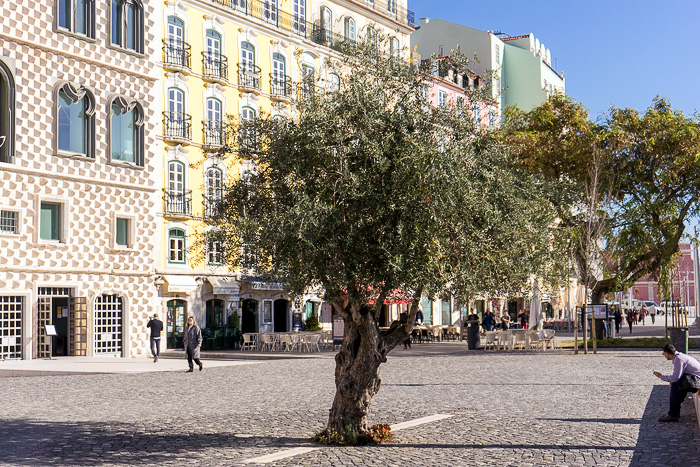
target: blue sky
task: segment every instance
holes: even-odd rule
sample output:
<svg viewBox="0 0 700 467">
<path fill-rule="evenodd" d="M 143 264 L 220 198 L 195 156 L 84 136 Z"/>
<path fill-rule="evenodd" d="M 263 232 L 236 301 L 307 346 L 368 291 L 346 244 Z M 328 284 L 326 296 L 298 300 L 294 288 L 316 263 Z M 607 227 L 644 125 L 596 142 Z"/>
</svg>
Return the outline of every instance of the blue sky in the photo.
<svg viewBox="0 0 700 467">
<path fill-rule="evenodd" d="M 611 106 L 628 107 L 643 111 L 649 106 L 656 95 L 666 96 L 674 107 L 689 115 L 700 110 L 700 46 L 694 41 L 700 30 L 700 0 L 587 0 L 583 1 L 567 0 L 498 0 L 465 1 L 451 0 L 409 0 L 409 9 L 415 12 L 416 18 L 425 17 L 443 19 L 478 29 L 500 31 L 513 36 L 532 33 L 551 50 L 554 68 L 565 73 L 567 93 L 575 100 L 583 103 L 594 119 Z"/>
</svg>

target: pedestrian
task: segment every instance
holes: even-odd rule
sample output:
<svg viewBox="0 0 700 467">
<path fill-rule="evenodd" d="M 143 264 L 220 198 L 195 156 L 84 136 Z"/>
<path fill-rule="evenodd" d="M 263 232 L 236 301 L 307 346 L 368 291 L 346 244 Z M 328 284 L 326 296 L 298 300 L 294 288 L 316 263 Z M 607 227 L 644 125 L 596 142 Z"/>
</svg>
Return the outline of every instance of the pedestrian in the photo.
<svg viewBox="0 0 700 467">
<path fill-rule="evenodd" d="M 632 310 L 628 310 L 626 317 L 627 322 L 629 326 L 630 334 L 632 334 L 632 329 L 634 321 L 634 311 Z"/>
<path fill-rule="evenodd" d="M 490 309 L 486 314 L 484 318 L 484 322 L 483 323 L 486 330 L 487 331 L 491 331 L 494 329 L 495 321 L 493 312 Z"/>
<path fill-rule="evenodd" d="M 637 324 L 638 324 L 639 316 L 639 311 L 635 306 L 633 309 L 633 315 L 634 323 Z"/>
<path fill-rule="evenodd" d="M 652 305 L 649 309 L 649 314 L 653 325 L 655 324 L 656 308 L 656 307 Z"/>
<path fill-rule="evenodd" d="M 189 316 L 186 325 L 183 336 L 183 341 L 189 366 L 189 370 L 186 372 L 193 372 L 193 360 L 199 367 L 199 371 L 202 371 L 203 365 L 200 360 L 200 350 L 202 342 L 202 333 L 193 316 Z"/>
<path fill-rule="evenodd" d="M 501 317 L 502 329 L 504 330 L 508 330 L 509 328 L 510 323 L 511 319 L 510 316 L 507 311 L 503 311 L 503 316 Z"/>
<path fill-rule="evenodd" d="M 147 328 L 150 328 L 150 345 L 152 354 L 154 359 L 154 363 L 159 360 L 160 350 L 161 333 L 163 329 L 163 322 L 158 318 L 158 314 L 156 312 L 151 319 L 147 322 Z"/>
<path fill-rule="evenodd" d="M 670 344 L 665 344 L 662 350 L 665 358 L 673 361 L 674 369 L 672 375 L 662 375 L 659 371 L 654 371 L 653 374 L 662 380 L 670 383 L 670 387 L 669 410 L 667 414 L 659 418 L 659 422 L 678 422 L 680 419 L 680 410 L 682 402 L 685 400 L 688 392 L 696 393 L 700 385 L 700 363 L 696 359 L 685 354 L 677 351 L 674 346 Z"/>
<path fill-rule="evenodd" d="M 643 304 L 640 311 L 640 319 L 643 325 L 645 325 L 645 319 L 647 314 L 647 310 Z"/>
<path fill-rule="evenodd" d="M 520 328 L 523 329 L 527 329 L 528 325 L 529 317 L 525 310 L 521 309 L 518 316 L 520 321 Z"/>
<path fill-rule="evenodd" d="M 615 323 L 616 335 L 620 333 L 620 327 L 622 320 L 622 314 L 620 309 L 616 308 L 614 312 L 614 319 Z"/>
<path fill-rule="evenodd" d="M 416 319 L 415 323 L 416 325 L 420 325 L 423 323 L 424 319 L 423 312 L 422 314 L 422 309 L 419 307 L 416 314 Z"/>
</svg>

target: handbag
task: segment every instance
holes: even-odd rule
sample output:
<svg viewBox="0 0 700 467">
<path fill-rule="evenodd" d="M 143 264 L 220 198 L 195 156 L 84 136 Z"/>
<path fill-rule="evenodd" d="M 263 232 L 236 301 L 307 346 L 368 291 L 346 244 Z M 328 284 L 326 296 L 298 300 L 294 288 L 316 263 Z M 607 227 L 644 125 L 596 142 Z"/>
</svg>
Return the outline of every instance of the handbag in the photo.
<svg viewBox="0 0 700 467">
<path fill-rule="evenodd" d="M 683 375 L 678 382 L 678 389 L 680 390 L 687 391 L 692 393 L 696 393 L 700 387 L 700 378 L 694 375 L 687 374 L 683 374 Z"/>
</svg>

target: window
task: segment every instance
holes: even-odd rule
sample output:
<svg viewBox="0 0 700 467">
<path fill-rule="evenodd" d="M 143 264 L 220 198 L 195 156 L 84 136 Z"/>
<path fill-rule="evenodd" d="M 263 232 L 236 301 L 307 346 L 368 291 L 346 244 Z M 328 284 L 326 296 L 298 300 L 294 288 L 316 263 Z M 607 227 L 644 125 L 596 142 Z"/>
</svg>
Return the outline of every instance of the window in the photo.
<svg viewBox="0 0 700 467">
<path fill-rule="evenodd" d="M 216 213 L 217 208 L 223 197 L 223 174 L 222 170 L 216 167 L 211 167 L 207 169 L 205 176 L 205 216 L 209 217 L 213 217 Z"/>
<path fill-rule="evenodd" d="M 19 213 L 15 211 L 4 210 L 0 210 L 0 234 L 15 234 L 19 233 Z"/>
<path fill-rule="evenodd" d="M 400 55 L 400 44 L 398 39 L 394 37 L 392 37 L 389 41 L 389 45 L 390 57 L 393 59 L 398 59 Z"/>
<path fill-rule="evenodd" d="M 243 107 L 241 111 L 241 123 L 243 128 L 240 134 L 241 140 L 240 144 L 243 148 L 251 150 L 257 148 L 257 134 L 255 129 L 252 125 L 253 120 L 256 118 L 256 114 L 255 110 L 249 107 Z M 251 123 L 251 125 L 246 125 L 247 123 Z"/>
<path fill-rule="evenodd" d="M 479 104 L 474 102 L 473 107 L 473 115 L 475 124 L 477 129 L 482 127 L 481 126 L 481 109 Z"/>
<path fill-rule="evenodd" d="M 40 210 L 40 239 L 59 242 L 61 241 L 61 234 L 62 224 L 61 226 L 62 205 L 58 203 L 42 202 Z"/>
<path fill-rule="evenodd" d="M 144 163 L 144 115 L 142 107 L 138 102 L 119 97 L 112 100 L 110 126 L 111 138 L 111 161 L 114 162 L 118 161 L 142 167 Z"/>
<path fill-rule="evenodd" d="M 65 84 L 59 88 L 57 98 L 57 113 L 56 124 L 57 146 L 58 152 L 83 155 L 91 158 L 95 157 L 94 142 L 95 138 L 95 100 L 92 94 L 82 87 L 76 88 L 69 84 Z"/>
<path fill-rule="evenodd" d="M 355 20 L 350 17 L 346 17 L 344 21 L 344 36 L 346 40 L 354 41 L 356 38 L 356 27 Z"/>
<path fill-rule="evenodd" d="M 75 33 L 84 35 L 90 38 L 95 38 L 95 9 L 94 0 L 57 0 L 57 18 L 59 27 Z"/>
<path fill-rule="evenodd" d="M 278 53 L 273 53 L 272 70 L 272 78 L 273 94 L 287 96 L 286 87 L 286 66 L 285 57 Z"/>
<path fill-rule="evenodd" d="M 419 89 L 419 97 L 422 102 L 426 105 L 429 104 L 429 87 L 426 85 L 421 85 Z"/>
<path fill-rule="evenodd" d="M 292 25 L 293 31 L 297 34 L 304 36 L 306 35 L 306 18 L 305 13 L 306 9 L 305 0 L 293 0 L 292 11 Z"/>
<path fill-rule="evenodd" d="M 182 48 L 185 41 L 184 38 L 184 21 L 176 16 L 169 16 L 167 26 L 167 41 L 171 47 Z"/>
<path fill-rule="evenodd" d="M 15 105 L 15 86 L 12 74 L 7 66 L 0 59 L 0 162 L 10 163 L 14 161 Z"/>
<path fill-rule="evenodd" d="M 178 263 L 185 264 L 185 233 L 184 229 L 174 228 L 169 230 L 169 254 L 168 258 L 170 263 Z"/>
<path fill-rule="evenodd" d="M 262 317 L 263 323 L 272 323 L 272 301 L 270 300 L 264 300 L 263 303 L 263 315 Z"/>
<path fill-rule="evenodd" d="M 387 0 L 387 9 L 388 13 L 393 14 L 391 15 L 396 15 L 397 8 L 397 4 L 396 0 Z"/>
<path fill-rule="evenodd" d="M 247 42 L 243 42 L 241 45 L 241 58 L 242 72 L 250 74 L 255 74 L 255 47 L 251 44 Z"/>
<path fill-rule="evenodd" d="M 447 105 L 447 92 L 442 90 L 439 90 L 438 95 L 438 105 L 442 107 Z"/>
<path fill-rule="evenodd" d="M 495 46 L 495 63 L 496 67 L 500 66 L 500 47 L 497 43 Z"/>
<path fill-rule="evenodd" d="M 488 115 L 488 125 L 489 127 L 493 127 L 496 126 L 496 112 L 492 110 L 489 110 Z"/>
<path fill-rule="evenodd" d="M 263 0 L 263 19 L 268 22 L 275 24 L 277 23 L 277 0 Z"/>
<path fill-rule="evenodd" d="M 131 224 L 130 219 L 124 218 L 116 218 L 116 245 L 118 246 L 127 248 L 131 246 L 131 242 L 130 227 Z"/>
<path fill-rule="evenodd" d="M 191 212 L 191 198 L 185 190 L 185 165 L 181 162 L 172 160 L 168 162 L 168 167 L 167 171 L 168 179 L 168 183 L 165 195 L 165 211 L 172 214 L 178 214 L 189 215 Z"/>
<path fill-rule="evenodd" d="M 132 50 L 139 53 L 143 53 L 144 49 L 143 45 L 144 39 L 144 19 L 143 6 L 141 0 L 111 0 L 112 4 L 111 15 L 111 41 L 113 45 L 126 49 Z"/>
<path fill-rule="evenodd" d="M 331 73 L 330 75 L 329 73 L 328 86 L 328 90 L 332 92 L 337 92 L 340 88 L 340 80 L 339 76 L 333 73 Z"/>
<path fill-rule="evenodd" d="M 204 145 L 210 145 L 220 146 L 224 145 L 223 136 L 222 102 L 216 98 L 207 98 L 206 103 L 206 120 L 204 123 Z"/>
<path fill-rule="evenodd" d="M 213 240 L 208 242 L 207 249 L 207 261 L 209 265 L 223 265 L 223 245 L 221 241 L 215 241 Z"/>
</svg>

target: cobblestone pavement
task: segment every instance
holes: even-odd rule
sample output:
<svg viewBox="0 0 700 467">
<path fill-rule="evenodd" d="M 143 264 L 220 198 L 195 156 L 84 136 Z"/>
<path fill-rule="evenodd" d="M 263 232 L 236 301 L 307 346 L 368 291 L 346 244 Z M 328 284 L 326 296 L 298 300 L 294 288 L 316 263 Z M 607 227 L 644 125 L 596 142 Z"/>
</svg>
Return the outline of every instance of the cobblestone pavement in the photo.
<svg viewBox="0 0 700 467">
<path fill-rule="evenodd" d="M 375 447 L 343 448 L 325 447 L 266 465 L 402 466 L 431 465 L 480 466 L 691 466 L 700 464 L 700 432 L 690 399 L 684 405 L 681 423 L 659 424 L 656 419 L 667 410 L 668 388 L 651 374 L 654 369 L 670 374 L 671 366 L 657 351 L 602 351 L 595 355 L 574 355 L 566 350 L 557 353 L 461 351 L 438 355 L 396 349 L 382 369 L 383 386 L 373 402 L 369 422 L 393 424 L 439 413 L 452 417 L 399 431 L 393 444 Z M 323 427 L 333 396 L 333 359 L 293 360 L 272 360 L 253 365 L 207 368 L 202 373 L 167 372 L 0 378 L 0 465 L 116 465 L 120 466 L 181 465 L 223 466 L 242 465 L 245 460 L 308 444 L 308 438 Z"/>
</svg>

